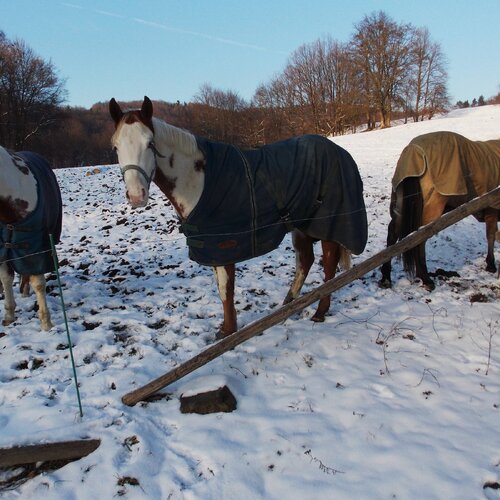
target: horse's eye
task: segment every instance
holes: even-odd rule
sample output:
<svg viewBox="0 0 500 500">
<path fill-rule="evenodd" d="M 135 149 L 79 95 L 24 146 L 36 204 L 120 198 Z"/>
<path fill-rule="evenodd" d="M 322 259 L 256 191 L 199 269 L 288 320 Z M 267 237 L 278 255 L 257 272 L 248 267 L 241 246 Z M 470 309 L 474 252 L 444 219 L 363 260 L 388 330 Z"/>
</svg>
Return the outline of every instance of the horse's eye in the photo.
<svg viewBox="0 0 500 500">
<path fill-rule="evenodd" d="M 114 146 L 112 147 L 112 151 L 116 153 L 117 152 L 117 148 L 118 147 Z"/>
</svg>

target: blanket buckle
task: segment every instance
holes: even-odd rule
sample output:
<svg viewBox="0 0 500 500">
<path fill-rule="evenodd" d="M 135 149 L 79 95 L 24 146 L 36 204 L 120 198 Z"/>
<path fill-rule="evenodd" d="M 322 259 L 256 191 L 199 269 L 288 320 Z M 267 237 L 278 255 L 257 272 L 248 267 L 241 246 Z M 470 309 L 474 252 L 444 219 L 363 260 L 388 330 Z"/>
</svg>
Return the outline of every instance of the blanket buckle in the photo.
<svg viewBox="0 0 500 500">
<path fill-rule="evenodd" d="M 290 214 L 287 210 L 286 214 L 284 210 L 283 212 L 280 212 L 280 218 L 283 223 L 284 223 L 288 231 L 290 231 L 292 230 L 294 226 L 293 226 Z"/>
</svg>

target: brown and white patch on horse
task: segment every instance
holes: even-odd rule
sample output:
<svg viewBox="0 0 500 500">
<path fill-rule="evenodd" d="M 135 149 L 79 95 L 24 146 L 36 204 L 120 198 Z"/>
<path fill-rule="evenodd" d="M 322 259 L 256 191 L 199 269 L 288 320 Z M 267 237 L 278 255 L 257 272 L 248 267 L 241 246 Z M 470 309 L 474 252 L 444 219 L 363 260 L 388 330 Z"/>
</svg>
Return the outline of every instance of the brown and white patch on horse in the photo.
<svg viewBox="0 0 500 500">
<path fill-rule="evenodd" d="M 127 124 L 129 125 L 138 122 L 142 123 L 154 133 L 154 129 L 152 119 L 152 105 L 148 99 L 148 103 L 144 102 L 140 110 L 131 110 L 123 112 L 113 97 L 109 104 L 109 111 L 115 123 L 115 130 L 117 131 L 122 124 Z"/>
<path fill-rule="evenodd" d="M 23 175 L 30 175 L 30 171 L 28 167 L 22 158 L 14 154 L 11 154 L 11 158 L 12 162 L 18 169 Z"/>
<path fill-rule="evenodd" d="M 183 205 L 177 201 L 174 193 L 176 186 L 176 179 L 168 177 L 158 168 L 155 174 L 154 182 L 158 187 L 167 197 L 176 211 L 181 217 L 185 218 L 184 214 L 185 210 Z"/>
<path fill-rule="evenodd" d="M 13 199 L 9 196 L 10 197 L 4 197 L 0 196 L 0 222 L 7 224 L 11 224 L 19 221 L 27 217 L 30 212 L 30 206 L 28 201 L 21 199 Z"/>
<path fill-rule="evenodd" d="M 144 117 L 141 111 L 137 110 L 133 110 L 135 111 L 130 111 L 125 114 L 122 122 L 130 125 L 134 123 L 139 122 L 143 124 L 147 127 L 154 133 L 154 129 L 153 125 L 152 120 Z"/>
<path fill-rule="evenodd" d="M 206 167 L 206 161 L 203 159 L 204 160 L 200 160 L 196 161 L 194 167 L 195 171 L 200 172 L 204 172 Z"/>
<path fill-rule="evenodd" d="M 236 310 L 234 306 L 235 274 L 235 265 L 233 264 L 223 266 L 218 266 L 214 268 L 218 290 L 223 307 L 224 315 L 224 319 L 216 338 L 219 339 L 223 338 L 237 331 L 237 319 Z"/>
<path fill-rule="evenodd" d="M 0 197 L 0 221 L 7 223 L 12 223 L 22 219 L 35 209 L 37 204 L 37 183 L 31 171 L 23 158 L 12 152 L 0 147 L 0 164 L 2 167 L 0 170 L 0 184 L 2 193 Z"/>
<path fill-rule="evenodd" d="M 154 129 L 152 121 L 144 119 L 140 111 L 139 110 L 127 111 L 129 112 L 124 113 L 122 118 L 119 122 L 115 123 L 115 132 L 110 140 L 113 145 L 115 141 L 114 139 L 119 135 L 121 128 L 125 125 L 131 125 L 135 123 L 140 123 L 147 127 L 154 133 Z"/>
</svg>

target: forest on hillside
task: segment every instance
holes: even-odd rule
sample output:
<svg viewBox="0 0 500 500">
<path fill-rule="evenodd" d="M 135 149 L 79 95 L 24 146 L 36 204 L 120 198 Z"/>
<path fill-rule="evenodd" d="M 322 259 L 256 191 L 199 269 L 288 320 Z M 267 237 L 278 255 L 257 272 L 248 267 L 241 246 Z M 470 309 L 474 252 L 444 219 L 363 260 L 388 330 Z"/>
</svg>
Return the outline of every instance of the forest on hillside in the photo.
<svg viewBox="0 0 500 500">
<path fill-rule="evenodd" d="M 155 116 L 211 140 L 233 143 L 241 147 L 254 147 L 296 135 L 311 133 L 333 136 L 381 127 L 389 127 L 394 119 L 418 121 L 431 118 L 449 108 L 447 61 L 440 45 L 433 41 L 428 29 L 395 22 L 382 11 L 364 17 L 355 27 L 354 36 L 344 44 L 328 37 L 301 46 L 292 53 L 284 69 L 268 82 L 259 86 L 249 102 L 241 98 L 237 91 L 214 88 L 210 83 L 203 84 L 191 102 L 154 101 Z M 47 62 L 22 40 L 9 40 L 0 30 L 0 145 L 15 150 L 30 149 L 45 155 L 55 168 L 112 163 L 116 161 L 110 147 L 113 124 L 108 115 L 108 102 L 96 103 L 89 109 L 64 105 L 66 98 L 65 82 L 51 62 Z M 463 107 L 500 102 L 500 93 L 490 98 L 476 96 L 471 101 L 458 101 L 457 106 Z M 142 95 L 138 101 L 122 103 L 122 107 L 133 109 L 141 106 Z"/>
</svg>

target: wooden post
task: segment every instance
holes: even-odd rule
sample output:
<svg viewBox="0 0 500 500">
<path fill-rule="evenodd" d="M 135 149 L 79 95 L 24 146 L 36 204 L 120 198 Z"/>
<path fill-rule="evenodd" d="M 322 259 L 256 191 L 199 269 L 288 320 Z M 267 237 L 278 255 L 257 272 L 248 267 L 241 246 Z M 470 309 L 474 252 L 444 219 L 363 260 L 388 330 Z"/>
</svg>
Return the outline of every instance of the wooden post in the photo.
<svg viewBox="0 0 500 500">
<path fill-rule="evenodd" d="M 88 455 L 97 449 L 101 442 L 99 439 L 86 439 L 84 440 L 79 440 L 51 443 L 47 443 L 38 445 L 18 446 L 10 448 L 4 448 L 0 449 L 0 467 L 9 467 L 40 462 L 59 460 L 70 460 L 79 459 Z"/>
<path fill-rule="evenodd" d="M 123 396 L 122 403 L 131 406 L 153 394 L 162 388 L 176 381 L 247 340 L 261 333 L 268 328 L 281 322 L 290 316 L 306 307 L 357 279 L 394 257 L 418 245 L 444 229 L 466 217 L 496 203 L 500 202 L 500 186 L 488 193 L 456 208 L 433 222 L 412 233 L 395 244 L 387 248 L 306 294 L 279 308 L 270 314 L 246 326 L 203 351 L 174 369 L 143 386 Z"/>
</svg>

